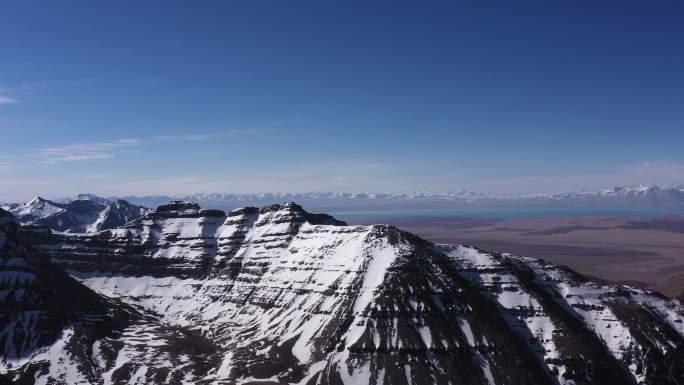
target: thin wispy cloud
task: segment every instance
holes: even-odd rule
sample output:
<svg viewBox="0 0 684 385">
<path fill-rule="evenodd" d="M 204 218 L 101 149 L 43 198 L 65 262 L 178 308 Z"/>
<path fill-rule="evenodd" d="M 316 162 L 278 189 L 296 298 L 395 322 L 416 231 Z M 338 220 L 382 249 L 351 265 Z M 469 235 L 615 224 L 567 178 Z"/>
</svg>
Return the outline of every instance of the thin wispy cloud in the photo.
<svg viewBox="0 0 684 385">
<path fill-rule="evenodd" d="M 223 135 L 232 137 L 239 136 L 258 135 L 262 134 L 262 130 L 252 129 L 245 129 L 243 130 L 230 130 L 223 133 L 225 134 Z"/>
<path fill-rule="evenodd" d="M 211 139 L 216 137 L 216 135 L 210 134 L 196 134 L 192 135 L 187 135 L 169 136 L 163 135 L 165 136 L 156 136 L 155 139 L 160 141 L 164 141 L 168 142 L 173 141 L 201 141 Z"/>
<path fill-rule="evenodd" d="M 17 103 L 17 101 L 16 99 L 6 95 L 0 95 L 0 105 L 3 104 L 12 104 Z"/>
<path fill-rule="evenodd" d="M 240 134 L 253 134 L 258 131 L 247 130 L 242 131 L 233 131 L 216 134 L 161 135 L 152 137 L 145 140 L 134 138 L 117 139 L 109 141 L 76 143 L 59 146 L 39 148 L 33 151 L 31 155 L 38 160 L 38 164 L 54 164 L 111 159 L 121 154 L 141 152 L 141 147 L 146 141 L 169 142 L 196 142 L 219 138 L 222 136 L 234 136 Z"/>
<path fill-rule="evenodd" d="M 12 171 L 16 169 L 18 169 L 17 168 L 16 164 L 9 162 L 5 162 L 0 160 L 0 173 L 5 172 Z"/>
<path fill-rule="evenodd" d="M 31 91 L 34 87 L 34 85 L 26 83 L 12 86 L 4 85 L 0 85 L 0 105 L 14 104 L 19 102 L 16 95 L 21 93 Z"/>
<path fill-rule="evenodd" d="M 138 146 L 143 142 L 139 139 L 126 138 L 124 139 L 118 139 L 106 142 L 97 142 L 79 143 L 53 147 L 48 147 L 36 150 L 32 155 L 39 159 L 39 163 L 44 164 L 53 164 L 95 160 L 110 159 L 114 157 L 116 153 L 129 151 L 134 147 Z"/>
<path fill-rule="evenodd" d="M 244 130 L 232 130 L 209 134 L 205 133 L 199 134 L 175 135 L 165 135 L 155 136 L 154 139 L 159 141 L 166 142 L 180 142 L 184 141 L 188 142 L 197 141 L 201 141 L 219 138 L 224 137 L 234 137 L 241 136 L 256 135 L 261 134 L 261 131 L 252 129 L 248 129 Z"/>
<path fill-rule="evenodd" d="M 30 91 L 39 86 L 45 86 L 45 84 L 43 83 L 29 84 L 31 83 L 23 83 L 18 85 L 12 86 L 4 85 L 0 85 L 0 93 L 12 93 L 24 91 Z"/>
</svg>

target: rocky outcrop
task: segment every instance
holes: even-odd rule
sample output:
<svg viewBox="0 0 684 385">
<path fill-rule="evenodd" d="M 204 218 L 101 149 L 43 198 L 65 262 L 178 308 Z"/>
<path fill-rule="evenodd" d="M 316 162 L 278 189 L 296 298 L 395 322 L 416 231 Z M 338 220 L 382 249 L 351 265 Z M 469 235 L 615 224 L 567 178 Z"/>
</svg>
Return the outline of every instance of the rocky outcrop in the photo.
<svg viewBox="0 0 684 385">
<path fill-rule="evenodd" d="M 676 384 L 684 382 L 684 310 L 679 302 L 643 290 L 594 283 L 565 268 L 534 259 L 483 251 L 470 247 L 433 244 L 388 225 L 349 226 L 326 215 L 310 214 L 294 203 L 229 211 L 203 210 L 196 204 L 175 201 L 121 227 L 92 234 L 59 234 L 38 226 L 17 229 L 17 237 L 51 256 L 52 261 L 94 292 L 133 309 L 146 319 L 156 320 L 159 329 L 177 330 L 208 342 L 206 365 L 198 369 L 206 383 L 395 384 Z M 125 360 L 135 367 L 141 363 L 139 355 Z"/>
<path fill-rule="evenodd" d="M 19 226 L 8 213 L 0 209 L 0 372 L 18 384 L 81 384 L 85 385 L 110 383 L 127 384 L 171 383 L 180 384 L 184 381 L 198 381 L 217 365 L 219 357 L 214 346 L 206 339 L 176 327 L 162 324 L 155 319 L 118 300 L 104 297 L 84 286 L 51 262 L 50 258 L 19 239 L 17 231 Z"/>
</svg>

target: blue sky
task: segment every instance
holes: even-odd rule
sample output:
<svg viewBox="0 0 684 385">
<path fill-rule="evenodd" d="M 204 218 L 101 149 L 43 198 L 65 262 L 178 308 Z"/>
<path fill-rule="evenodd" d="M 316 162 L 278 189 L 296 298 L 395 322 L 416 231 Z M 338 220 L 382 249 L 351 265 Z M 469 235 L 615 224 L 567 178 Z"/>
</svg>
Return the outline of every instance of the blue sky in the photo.
<svg viewBox="0 0 684 385">
<path fill-rule="evenodd" d="M 0 5 L 0 142 L 0 200 L 22 200 L 37 194 L 54 197 L 89 191 L 105 195 L 180 194 L 193 192 L 477 190 L 505 194 L 518 194 L 644 183 L 684 184 L 684 3 L 676 1 L 540 1 L 536 2 L 294 1 L 145 1 L 65 2 L 12 1 Z"/>
</svg>

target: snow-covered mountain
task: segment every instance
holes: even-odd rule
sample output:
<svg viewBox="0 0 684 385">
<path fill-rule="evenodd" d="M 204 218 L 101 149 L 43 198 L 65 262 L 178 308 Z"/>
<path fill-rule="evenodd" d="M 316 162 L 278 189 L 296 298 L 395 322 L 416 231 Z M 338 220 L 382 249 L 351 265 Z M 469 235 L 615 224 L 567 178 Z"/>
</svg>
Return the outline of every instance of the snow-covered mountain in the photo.
<svg viewBox="0 0 684 385">
<path fill-rule="evenodd" d="M 110 200 L 90 194 L 81 194 L 74 198 L 60 203 L 37 197 L 26 203 L 5 205 L 1 207 L 13 214 L 21 223 L 46 226 L 56 231 L 77 232 L 94 232 L 106 229 L 117 227 L 142 216 L 151 211 L 144 207 L 132 204 L 124 200 Z"/>
<path fill-rule="evenodd" d="M 187 330 L 164 324 L 118 299 L 107 298 L 84 286 L 50 261 L 49 257 L 21 239 L 21 228 L 10 214 L 0 208 L 0 377 L 12 379 L 14 384 L 163 384 L 198 383 L 220 360 L 219 352 L 210 341 Z"/>
<path fill-rule="evenodd" d="M 5 225 L 0 251 L 3 268 L 0 341 L 14 354 L 5 353 L 0 363 L 0 371 L 16 381 L 85 384 L 139 384 L 162 383 L 231 384 L 675 384 L 684 383 L 684 309 L 680 302 L 640 289 L 594 283 L 567 269 L 539 260 L 454 245 L 435 245 L 389 225 L 349 226 L 325 214 L 310 214 L 294 203 L 236 209 L 227 214 L 218 210 L 203 210 L 196 203 L 172 202 L 122 227 L 91 234 L 54 233 L 45 228 Z M 71 286 L 72 296 L 90 298 L 94 306 L 73 304 L 80 311 L 67 314 L 39 296 L 29 295 L 30 306 L 16 308 L 17 291 L 40 284 L 58 295 Z M 42 317 L 58 318 L 50 338 L 32 337 L 40 328 L 34 324 L 17 324 Z M 42 269 L 56 271 L 59 266 L 83 285 L 62 274 L 57 283 L 41 279 Z M 39 262 L 25 261 L 29 246 Z M 30 346 L 28 353 L 18 347 Z"/>
</svg>

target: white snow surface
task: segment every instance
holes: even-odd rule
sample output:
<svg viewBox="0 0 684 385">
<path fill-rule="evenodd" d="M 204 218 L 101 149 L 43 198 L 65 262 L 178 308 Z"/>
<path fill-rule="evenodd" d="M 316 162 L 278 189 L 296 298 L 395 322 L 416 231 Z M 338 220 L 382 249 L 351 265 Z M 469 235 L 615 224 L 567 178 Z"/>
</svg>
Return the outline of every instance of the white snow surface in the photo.
<svg viewBox="0 0 684 385">
<path fill-rule="evenodd" d="M 129 275 L 108 271 L 81 272 L 74 269 L 68 272 L 97 293 L 124 301 L 157 317 L 166 325 L 181 326 L 200 332 L 229 352 L 207 380 L 245 383 L 270 378 L 232 377 L 236 356 L 249 354 L 251 360 L 267 360 L 276 348 L 280 354 L 289 354 L 308 369 L 303 382 L 326 369 L 336 368 L 343 384 L 365 384 L 375 369 L 346 349 L 331 351 L 322 349 L 332 332 L 339 329 L 343 319 L 350 317 L 351 321 L 340 337 L 340 345 L 348 347 L 363 341 L 363 348 L 401 349 L 402 340 L 395 334 L 387 338 L 376 333 L 378 320 L 367 315 L 373 309 L 385 310 L 377 295 L 388 286 L 387 278 L 393 268 L 415 254 L 417 246 L 395 229 L 385 226 L 351 226 L 316 224 L 301 219 L 295 205 L 286 204 L 274 210 L 236 211 L 226 216 L 203 216 L 184 211 L 177 216 L 147 216 L 136 223 L 94 235 L 109 238 L 114 245 L 144 244 L 155 246 L 129 257 L 172 261 L 172 267 L 191 271 L 201 264 L 224 267 L 210 269 L 205 276 L 181 276 Z M 611 308 L 613 301 L 631 301 L 660 316 L 680 335 L 684 335 L 682 305 L 645 291 L 618 288 L 577 281 L 564 269 L 538 260 L 505 254 L 494 254 L 463 246 L 439 245 L 435 250 L 445 253 L 460 275 L 480 290 L 499 310 L 505 321 L 528 345 L 558 384 L 570 385 L 574 382 L 563 375 L 567 369 L 559 363 L 565 354 L 556 337 L 565 330 L 561 321 L 547 313 L 542 299 L 523 282 L 511 264 L 520 263 L 533 272 L 535 282 L 597 337 L 617 360 L 624 363 L 636 382 L 644 379 L 627 358 L 641 348 L 630 326 L 620 321 Z M 139 325 L 122 333 L 126 344 L 116 358 L 116 365 L 106 369 L 105 383 L 115 369 L 128 361 L 142 357 L 150 362 L 149 366 L 164 365 L 165 356 L 153 349 L 163 343 Z M 496 367 L 483 352 L 488 343 L 466 319 L 457 317 L 454 324 L 471 349 L 487 383 L 496 384 Z M 441 334 L 414 314 L 408 321 L 415 332 L 417 343 L 427 347 L 446 345 Z M 417 314 L 427 307 L 424 299 L 403 293 L 397 300 Z M 1 282 L 30 282 L 30 278 L 8 269 L 0 278 Z M 62 349 L 59 341 L 36 359 L 47 360 Z M 77 254 L 82 244 L 50 245 L 48 253 L 65 246 Z M 407 364 L 403 369 L 408 383 L 414 383 L 416 372 Z M 140 366 L 131 381 L 143 381 L 146 369 Z M 657 341 L 665 355 L 674 348 L 665 341 Z M 155 354 L 142 352 L 138 342 L 153 350 Z M 50 372 L 55 376 L 69 376 L 66 366 L 62 372 Z M 433 297 L 434 304 L 444 312 L 444 304 Z M 94 362 L 105 362 L 94 349 Z M 398 317 L 390 320 L 396 334 Z M 108 250 L 115 256 L 119 249 Z M 63 339 L 71 338 L 66 330 Z"/>
<path fill-rule="evenodd" d="M 43 199 L 39 197 L 36 197 L 31 200 L 12 210 L 11 211 L 15 216 L 20 217 L 29 216 L 35 218 L 43 218 L 54 215 L 60 213 L 65 210 L 54 205 L 49 201 Z"/>
<path fill-rule="evenodd" d="M 543 308 L 536 299 L 537 295 L 529 290 L 511 272 L 511 266 L 504 266 L 504 258 L 523 263 L 535 273 L 535 282 L 544 288 L 558 303 L 573 314 L 602 341 L 613 356 L 620 362 L 624 362 L 636 382 L 640 383 L 644 382 L 644 372 L 628 361 L 630 357 L 639 356 L 639 352 L 647 350 L 632 335 L 633 331 L 611 309 L 611 304 L 627 301 L 636 302 L 649 311 L 657 314 L 680 335 L 684 336 L 684 309 L 678 301 L 669 300 L 644 290 L 625 287 L 621 288 L 580 281 L 571 276 L 568 270 L 541 260 L 505 254 L 495 255 L 465 246 L 441 245 L 437 247 L 452 257 L 464 269 L 463 276 L 480 286 L 484 292 L 499 304 L 505 310 L 527 310 L 523 313 L 517 312 L 504 318 L 525 338 L 532 337 L 533 347 L 538 347 L 539 360 L 545 361 L 563 356 L 555 345 L 553 337 L 557 327 L 552 319 L 546 315 Z M 574 382 L 563 377 L 564 368 L 548 363 L 549 374 L 556 368 L 558 384 L 574 384 Z M 663 354 L 667 354 L 677 348 L 665 340 L 656 343 L 661 347 Z"/>
<path fill-rule="evenodd" d="M 256 214 L 233 215 L 228 217 L 168 218 L 144 220 L 142 226 L 111 231 L 112 237 L 122 239 L 131 237 L 142 242 L 158 242 L 161 246 L 146 257 L 182 260 L 177 266 L 191 265 L 207 256 L 208 249 L 218 262 L 225 258 L 242 266 L 234 278 L 220 273 L 202 279 L 152 276 L 129 277 L 96 272 L 89 273 L 69 272 L 88 287 L 104 295 L 121 299 L 154 312 L 169 324 L 194 327 L 220 339 L 225 339 L 232 349 L 239 348 L 242 339 L 252 344 L 255 335 L 267 339 L 277 336 L 280 341 L 296 339 L 291 352 L 301 363 L 311 362 L 315 353 L 315 339 L 322 338 L 324 329 L 334 327 L 332 315 L 340 315 L 350 310 L 362 317 L 362 313 L 372 305 L 374 294 L 383 282 L 383 276 L 396 257 L 410 247 L 403 243 L 390 245 L 386 238 L 373 236 L 378 226 L 337 226 L 302 223 L 295 233 L 290 233 L 292 208 L 285 205 L 281 210 Z M 350 297 L 354 287 L 358 287 L 358 297 Z M 348 337 L 355 338 L 353 330 Z M 227 252 L 223 256 L 216 251 Z"/>
</svg>

